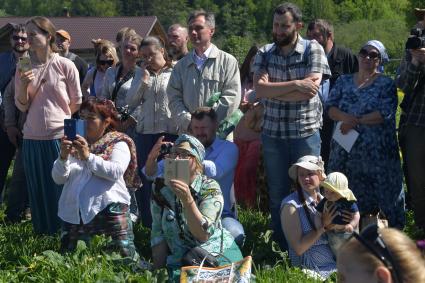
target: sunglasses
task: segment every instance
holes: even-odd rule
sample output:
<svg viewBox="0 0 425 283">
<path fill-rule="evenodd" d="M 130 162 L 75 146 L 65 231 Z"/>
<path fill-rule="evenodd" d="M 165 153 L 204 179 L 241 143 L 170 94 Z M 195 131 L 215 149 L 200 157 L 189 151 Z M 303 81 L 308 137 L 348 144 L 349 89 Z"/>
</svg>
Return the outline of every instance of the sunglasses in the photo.
<svg viewBox="0 0 425 283">
<path fill-rule="evenodd" d="M 173 152 L 171 153 L 170 153 L 168 157 L 174 159 L 178 157 L 181 159 L 190 159 L 188 158 L 192 157 L 194 156 L 188 153 L 182 152 Z"/>
<path fill-rule="evenodd" d="M 13 38 L 12 39 L 15 41 L 17 41 L 21 40 L 22 42 L 26 42 L 27 41 L 27 37 L 22 37 L 15 35 L 11 37 Z"/>
<path fill-rule="evenodd" d="M 107 65 L 112 66 L 114 62 L 114 60 L 100 60 L 97 62 L 101 65 Z"/>
<path fill-rule="evenodd" d="M 390 271 L 393 279 L 395 283 L 402 283 L 399 271 L 397 269 L 394 259 L 391 252 L 388 248 L 381 236 L 378 226 L 375 224 L 367 226 L 359 235 L 357 232 L 353 232 L 353 237 L 357 240 L 366 248 L 386 266 Z"/>
<path fill-rule="evenodd" d="M 359 56 L 365 58 L 370 57 L 368 58 L 375 60 L 373 59 L 378 59 L 380 55 L 379 53 L 375 51 L 371 51 L 369 52 L 365 49 L 361 49 L 359 52 Z"/>
</svg>

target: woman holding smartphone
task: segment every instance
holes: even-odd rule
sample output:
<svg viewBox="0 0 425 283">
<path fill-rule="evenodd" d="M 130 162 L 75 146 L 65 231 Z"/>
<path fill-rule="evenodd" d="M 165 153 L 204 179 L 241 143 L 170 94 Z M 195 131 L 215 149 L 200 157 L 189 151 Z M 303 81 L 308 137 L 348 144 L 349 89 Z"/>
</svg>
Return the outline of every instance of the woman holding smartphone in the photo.
<svg viewBox="0 0 425 283">
<path fill-rule="evenodd" d="M 34 230 L 36 233 L 47 234 L 55 234 L 60 226 L 60 220 L 57 215 L 58 202 L 63 186 L 56 185 L 51 176 L 51 171 L 54 161 L 59 156 L 60 139 L 63 135 L 64 119 L 68 118 L 79 109 L 82 97 L 77 69 L 71 61 L 58 55 L 55 40 L 56 28 L 46 17 L 33 17 L 26 24 L 28 38 L 30 46 L 31 69 L 27 71 L 21 71 L 18 65 L 15 77 L 15 103 L 19 110 L 27 113 L 27 119 L 23 128 L 23 141 L 22 150 Z"/>
<path fill-rule="evenodd" d="M 114 130 L 119 121 L 118 114 L 111 100 L 103 100 L 94 98 L 86 101 L 81 106 L 80 115 L 86 122 L 86 138 L 77 135 L 72 142 L 67 136 L 63 137 L 60 150 L 60 154 L 53 166 L 52 177 L 57 184 L 63 184 L 64 188 L 60 197 L 58 215 L 64 221 L 61 236 L 61 251 L 71 251 L 75 249 L 78 240 L 88 241 L 93 235 L 104 234 L 113 238 L 109 248 L 119 251 L 122 256 L 131 258 L 134 262 L 138 262 L 139 258 L 134 243 L 134 236 L 129 212 L 130 196 L 126 186 L 139 186 L 139 179 L 136 171 L 137 163 L 134 141 L 125 134 Z"/>
</svg>

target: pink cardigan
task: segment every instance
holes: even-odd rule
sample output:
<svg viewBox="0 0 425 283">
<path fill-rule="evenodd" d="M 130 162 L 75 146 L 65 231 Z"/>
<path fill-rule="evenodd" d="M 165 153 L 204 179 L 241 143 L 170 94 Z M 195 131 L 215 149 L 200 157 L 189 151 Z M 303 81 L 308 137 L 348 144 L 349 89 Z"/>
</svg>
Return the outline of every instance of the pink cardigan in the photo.
<svg viewBox="0 0 425 283">
<path fill-rule="evenodd" d="M 78 71 L 73 62 L 54 53 L 51 59 L 45 64 L 34 67 L 32 70 L 36 78 L 28 85 L 29 102 L 24 105 L 19 102 L 17 98 L 21 85 L 18 68 L 15 77 L 15 103 L 18 109 L 27 113 L 27 119 L 24 125 L 23 134 L 25 139 L 42 140 L 49 140 L 62 138 L 63 134 L 64 119 L 72 117 L 71 108 L 81 104 L 82 98 Z"/>
</svg>

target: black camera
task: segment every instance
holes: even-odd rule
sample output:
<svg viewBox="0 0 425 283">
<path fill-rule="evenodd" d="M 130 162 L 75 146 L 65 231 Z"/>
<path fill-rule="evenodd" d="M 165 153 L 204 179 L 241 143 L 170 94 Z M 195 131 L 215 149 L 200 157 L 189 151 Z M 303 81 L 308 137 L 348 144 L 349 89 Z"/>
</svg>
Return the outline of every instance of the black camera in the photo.
<svg viewBox="0 0 425 283">
<path fill-rule="evenodd" d="M 122 107 L 118 107 L 116 108 L 119 115 L 120 120 L 123 121 L 127 120 L 130 116 L 130 112 L 128 106 L 129 105 Z"/>
<path fill-rule="evenodd" d="M 170 153 L 173 146 L 171 143 L 165 143 L 161 145 L 160 153 L 161 155 L 165 155 Z"/>
<path fill-rule="evenodd" d="M 410 36 L 407 40 L 406 45 L 406 49 L 417 49 L 425 47 L 425 29 L 415 28 L 414 27 L 411 31 Z"/>
</svg>

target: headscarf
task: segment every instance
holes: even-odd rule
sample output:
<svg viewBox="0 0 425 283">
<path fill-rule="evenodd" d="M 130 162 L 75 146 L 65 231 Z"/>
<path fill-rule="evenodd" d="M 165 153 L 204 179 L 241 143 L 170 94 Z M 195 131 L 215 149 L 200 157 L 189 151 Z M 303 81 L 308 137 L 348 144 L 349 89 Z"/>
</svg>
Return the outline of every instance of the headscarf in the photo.
<svg viewBox="0 0 425 283">
<path fill-rule="evenodd" d="M 196 138 L 192 136 L 185 134 L 181 134 L 175 142 L 174 145 L 174 149 L 183 149 L 188 152 L 195 157 L 201 165 L 203 161 L 205 156 L 205 149 L 201 142 Z M 189 147 L 185 146 L 188 145 Z"/>
<path fill-rule="evenodd" d="M 370 40 L 363 45 L 362 48 L 364 48 L 367 46 L 371 46 L 377 49 L 380 55 L 380 64 L 378 67 L 378 71 L 382 73 L 384 72 L 384 63 L 385 65 L 388 61 L 389 63 L 389 57 L 386 51 L 386 49 L 382 42 L 381 42 L 377 40 Z"/>
</svg>

